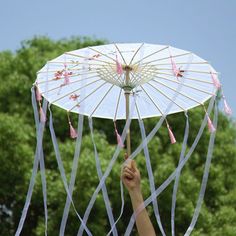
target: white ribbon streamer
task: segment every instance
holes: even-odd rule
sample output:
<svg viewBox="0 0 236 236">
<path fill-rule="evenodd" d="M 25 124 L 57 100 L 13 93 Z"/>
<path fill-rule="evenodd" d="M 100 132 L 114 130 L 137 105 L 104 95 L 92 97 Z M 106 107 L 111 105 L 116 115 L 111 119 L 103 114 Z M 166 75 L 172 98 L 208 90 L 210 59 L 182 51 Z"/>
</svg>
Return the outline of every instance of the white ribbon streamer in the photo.
<svg viewBox="0 0 236 236">
<path fill-rule="evenodd" d="M 19 236 L 22 230 L 26 217 L 30 203 L 32 196 L 33 190 L 35 183 L 36 176 L 38 168 L 39 160 L 41 159 L 43 150 L 42 149 L 43 132 L 45 125 L 45 123 L 41 123 L 41 122 L 38 124 L 36 113 L 38 113 L 37 104 L 36 105 L 34 86 L 31 90 L 32 94 L 31 99 L 32 97 L 32 103 L 35 116 L 36 123 L 36 127 L 37 141 L 35 155 L 33 167 L 33 169 L 27 194 L 25 204 L 22 213 L 15 236 Z M 46 100 L 44 100 L 43 105 L 43 110 L 46 115 L 46 110 L 47 104 Z M 46 224 L 44 225 L 47 225 L 47 220 L 46 218 L 45 220 Z M 46 215 L 44 216 L 47 218 Z"/>
<path fill-rule="evenodd" d="M 98 185 L 91 198 L 84 215 L 83 220 L 85 223 L 85 225 L 87 221 L 92 208 L 95 202 L 96 198 L 104 183 L 106 179 L 110 173 L 113 166 L 121 150 L 121 146 L 120 148 L 118 144 L 117 147 L 113 156 L 107 168 Z M 129 120 L 127 120 L 121 136 L 122 142 L 124 142 L 127 132 L 131 122 L 130 115 L 128 119 Z M 81 225 L 78 232 L 77 236 L 82 236 L 83 232 L 83 225 Z"/>
<path fill-rule="evenodd" d="M 81 146 L 82 138 L 83 126 L 83 122 L 84 118 L 83 115 L 79 115 L 78 118 L 78 125 L 77 130 L 78 136 L 77 136 L 75 149 L 72 167 L 71 175 L 69 185 L 69 191 L 71 196 L 73 196 L 73 192 L 75 183 L 76 175 L 78 167 L 78 163 L 80 155 Z M 62 236 L 64 236 L 65 229 L 68 217 L 70 207 L 71 203 L 70 198 L 67 194 L 67 197 L 64 209 L 62 220 L 61 222 L 59 235 Z"/>
<path fill-rule="evenodd" d="M 175 220 L 174 222 L 175 216 L 176 199 L 178 187 L 181 170 L 179 171 L 177 171 L 174 184 L 172 197 L 172 201 L 171 218 L 171 228 L 172 236 L 176 235 L 175 234 Z M 186 119 L 186 123 L 184 135 L 184 138 L 181 151 L 178 165 L 180 164 L 184 157 L 186 149 L 189 132 L 189 121 L 188 117 L 187 112 L 185 113 Z"/>
<path fill-rule="evenodd" d="M 102 190 L 104 201 L 108 216 L 112 231 L 114 236 L 118 236 L 117 230 L 115 226 L 114 218 L 111 207 L 110 202 L 108 195 L 107 190 L 105 183 L 104 184 L 102 187 Z M 101 180 L 102 176 L 102 171 L 100 162 L 94 138 L 93 127 L 93 123 L 92 118 L 89 117 L 88 120 L 89 120 L 89 124 L 91 135 L 92 143 L 93 141 L 94 151 L 95 158 L 97 173 L 98 173 L 99 181 Z"/>
<path fill-rule="evenodd" d="M 146 134 L 143 122 L 143 120 L 139 119 L 139 123 L 142 139 L 142 141 L 144 152 L 146 163 L 146 167 L 148 172 L 149 182 L 150 186 L 151 194 L 155 191 L 155 185 L 153 173 L 151 165 L 150 157 L 147 145 L 146 138 Z M 163 235 L 165 236 L 166 235 L 163 228 L 160 217 L 158 206 L 157 199 L 153 197 L 152 200 L 154 211 L 155 216 L 159 227 L 162 234 Z"/>
<path fill-rule="evenodd" d="M 56 138 L 56 136 L 54 131 L 53 124 L 52 113 L 49 105 L 50 119 L 49 126 L 51 134 L 51 137 L 52 139 L 55 152 L 58 165 L 59 170 L 61 175 L 64 186 L 65 189 L 70 200 L 74 210 L 85 230 L 89 236 L 92 236 L 91 232 L 89 230 L 83 220 L 80 216 L 76 209 L 69 190 L 66 178 L 65 172 L 61 158 L 58 145 Z"/>
<path fill-rule="evenodd" d="M 207 122 L 207 117 L 206 114 L 202 123 L 198 133 L 189 151 L 185 157 L 181 162 L 179 165 L 172 173 L 162 184 L 160 187 L 158 187 L 152 195 L 144 201 L 144 203 L 138 209 L 139 212 L 152 202 L 152 198 L 155 197 L 155 198 L 160 195 L 160 194 L 173 180 L 176 176 L 177 172 L 181 170 L 185 164 L 189 159 L 191 155 L 198 143 L 205 127 Z M 126 230 L 125 235 L 125 236 L 129 236 L 131 232 L 135 222 L 135 216 L 136 212 L 134 212 L 130 219 L 130 221 Z M 208 108 L 208 113 L 210 113 L 212 109 L 213 104 L 215 100 L 215 97 L 212 97 Z"/>
<path fill-rule="evenodd" d="M 210 140 L 209 142 L 207 155 L 202 182 L 201 187 L 198 198 L 197 203 L 192 220 L 184 236 L 189 236 L 193 230 L 198 218 L 205 193 L 207 183 L 209 174 L 210 167 L 212 156 L 215 138 L 216 132 L 212 132 L 210 136 Z M 218 112 L 217 101 L 215 104 L 214 116 L 213 123 L 215 128 L 217 128 L 218 116 Z"/>
</svg>

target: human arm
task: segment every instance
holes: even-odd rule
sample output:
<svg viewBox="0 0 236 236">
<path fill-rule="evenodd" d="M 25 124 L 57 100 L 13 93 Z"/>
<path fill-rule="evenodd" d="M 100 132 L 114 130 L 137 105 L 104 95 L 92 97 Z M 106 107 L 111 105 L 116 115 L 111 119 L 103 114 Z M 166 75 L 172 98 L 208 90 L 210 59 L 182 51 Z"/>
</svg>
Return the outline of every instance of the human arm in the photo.
<svg viewBox="0 0 236 236">
<path fill-rule="evenodd" d="M 134 212 L 136 212 L 143 203 L 143 198 L 141 190 L 141 184 L 140 186 L 141 180 L 140 173 L 138 169 L 134 160 L 128 159 L 125 163 L 122 170 L 122 180 L 128 191 L 130 196 Z M 136 224 L 138 232 L 140 236 L 156 236 L 155 231 L 151 222 L 148 214 L 146 208 L 144 208 L 137 214 L 136 219 Z"/>
</svg>

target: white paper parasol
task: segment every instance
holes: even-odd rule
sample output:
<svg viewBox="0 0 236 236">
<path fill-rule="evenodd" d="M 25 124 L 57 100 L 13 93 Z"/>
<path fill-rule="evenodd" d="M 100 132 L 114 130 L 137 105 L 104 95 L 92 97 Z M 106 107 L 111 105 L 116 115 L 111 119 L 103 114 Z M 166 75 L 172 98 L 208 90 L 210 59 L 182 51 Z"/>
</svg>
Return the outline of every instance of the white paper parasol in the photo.
<svg viewBox="0 0 236 236">
<path fill-rule="evenodd" d="M 145 118 L 157 116 L 162 116 L 176 91 L 178 86 L 184 78 L 184 82 L 173 105 L 169 111 L 169 114 L 188 110 L 202 104 L 217 92 L 212 80 L 212 76 L 218 75 L 215 71 L 207 62 L 196 55 L 190 52 L 163 45 L 141 44 L 111 44 L 109 45 L 98 46 L 67 52 L 53 60 L 49 61 L 38 73 L 36 82 L 41 93 L 49 102 L 58 106 L 68 111 L 83 114 L 92 117 L 108 118 L 113 120 L 126 119 L 126 95 L 127 93 L 131 104 L 136 93 L 136 100 L 137 108 L 132 114 L 131 119 Z M 83 98 L 79 99 L 80 94 L 83 94 Z"/>
</svg>

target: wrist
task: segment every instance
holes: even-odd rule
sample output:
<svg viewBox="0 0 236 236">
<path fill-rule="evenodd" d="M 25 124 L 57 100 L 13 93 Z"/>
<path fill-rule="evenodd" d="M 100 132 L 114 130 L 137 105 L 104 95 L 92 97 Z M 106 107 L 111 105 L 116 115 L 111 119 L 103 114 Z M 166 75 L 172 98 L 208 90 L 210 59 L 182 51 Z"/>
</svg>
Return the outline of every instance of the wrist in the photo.
<svg viewBox="0 0 236 236">
<path fill-rule="evenodd" d="M 139 187 L 131 189 L 130 188 L 129 193 L 130 197 L 133 198 L 143 199 L 141 189 L 142 188 Z"/>
</svg>

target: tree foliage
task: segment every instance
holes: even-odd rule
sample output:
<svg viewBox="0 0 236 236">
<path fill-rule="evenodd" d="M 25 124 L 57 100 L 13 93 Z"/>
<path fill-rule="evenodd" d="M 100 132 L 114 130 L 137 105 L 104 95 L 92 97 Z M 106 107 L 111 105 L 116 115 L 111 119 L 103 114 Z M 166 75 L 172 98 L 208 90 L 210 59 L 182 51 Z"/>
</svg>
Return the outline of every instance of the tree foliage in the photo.
<svg viewBox="0 0 236 236">
<path fill-rule="evenodd" d="M 38 37 L 23 42 L 21 48 L 15 52 L 7 51 L 0 52 L 0 205 L 0 235 L 13 235 L 17 227 L 23 207 L 31 174 L 35 148 L 35 132 L 33 115 L 31 105 L 31 96 L 30 89 L 35 79 L 36 73 L 47 61 L 67 51 L 94 45 L 102 44 L 106 41 L 89 38 L 76 38 L 54 41 L 46 37 Z M 215 145 L 209 179 L 202 209 L 197 223 L 192 235 L 231 236 L 235 235 L 236 229 L 236 183 L 234 178 L 236 171 L 236 149 L 235 145 L 236 135 L 235 123 L 220 113 Z M 178 190 L 175 222 L 176 226 L 176 235 L 183 235 L 190 223 L 199 193 L 209 138 L 209 134 L 206 129 L 194 153 L 182 171 Z M 182 113 L 167 117 L 170 123 L 178 141 L 175 145 L 170 145 L 167 131 L 165 127 L 161 128 L 148 145 L 154 174 L 156 187 L 160 185 L 172 172 L 177 166 L 181 148 L 185 125 L 185 117 Z M 66 193 L 59 172 L 48 129 L 45 131 L 44 146 L 48 195 L 48 208 L 49 212 L 48 235 L 53 236 L 59 235 L 59 228 L 66 198 Z M 79 166 L 73 198 L 78 212 L 83 215 L 91 196 L 99 182 L 96 171 L 93 147 L 88 127 L 88 123 L 85 119 L 81 153 L 79 161 Z M 104 172 L 114 152 L 116 143 L 111 120 L 94 119 L 95 139 L 103 171 Z M 38 173 L 32 201 L 23 230 L 22 235 L 44 236 L 44 215 L 40 174 Z M 68 138 L 68 127 L 66 113 L 60 109 L 53 107 L 55 130 L 57 135 L 64 166 L 69 180 L 72 167 L 73 156 L 75 143 Z M 123 161 L 123 153 L 122 151 L 106 182 L 111 203 L 115 217 L 117 218 L 121 209 L 120 188 L 120 167 Z M 95 235 L 103 236 L 110 230 L 102 195 L 99 193 L 87 225 Z M 173 186 L 173 182 L 158 198 L 162 222 L 166 232 L 170 235 L 170 223 L 171 201 Z M 193 142 L 204 115 L 202 109 L 198 108 L 193 110 L 189 113 L 190 125 L 190 135 L 188 143 L 188 149 Z M 149 185 L 144 156 L 141 152 L 136 158 L 142 177 L 142 190 L 145 198 L 150 195 Z M 125 231 L 132 209 L 127 192 L 125 192 L 125 207 L 123 217 L 117 226 L 120 236 Z M 65 235 L 76 235 L 80 223 L 71 207 Z M 140 145 L 141 139 L 138 123 L 134 120 L 131 125 L 132 149 Z M 145 119 L 146 132 L 149 133 L 159 119 Z M 149 205 L 148 209 L 155 227 L 158 228 L 154 218 L 152 207 Z M 118 122 L 118 129 L 123 129 L 124 122 Z M 72 118 L 76 123 L 76 114 Z"/>
</svg>

